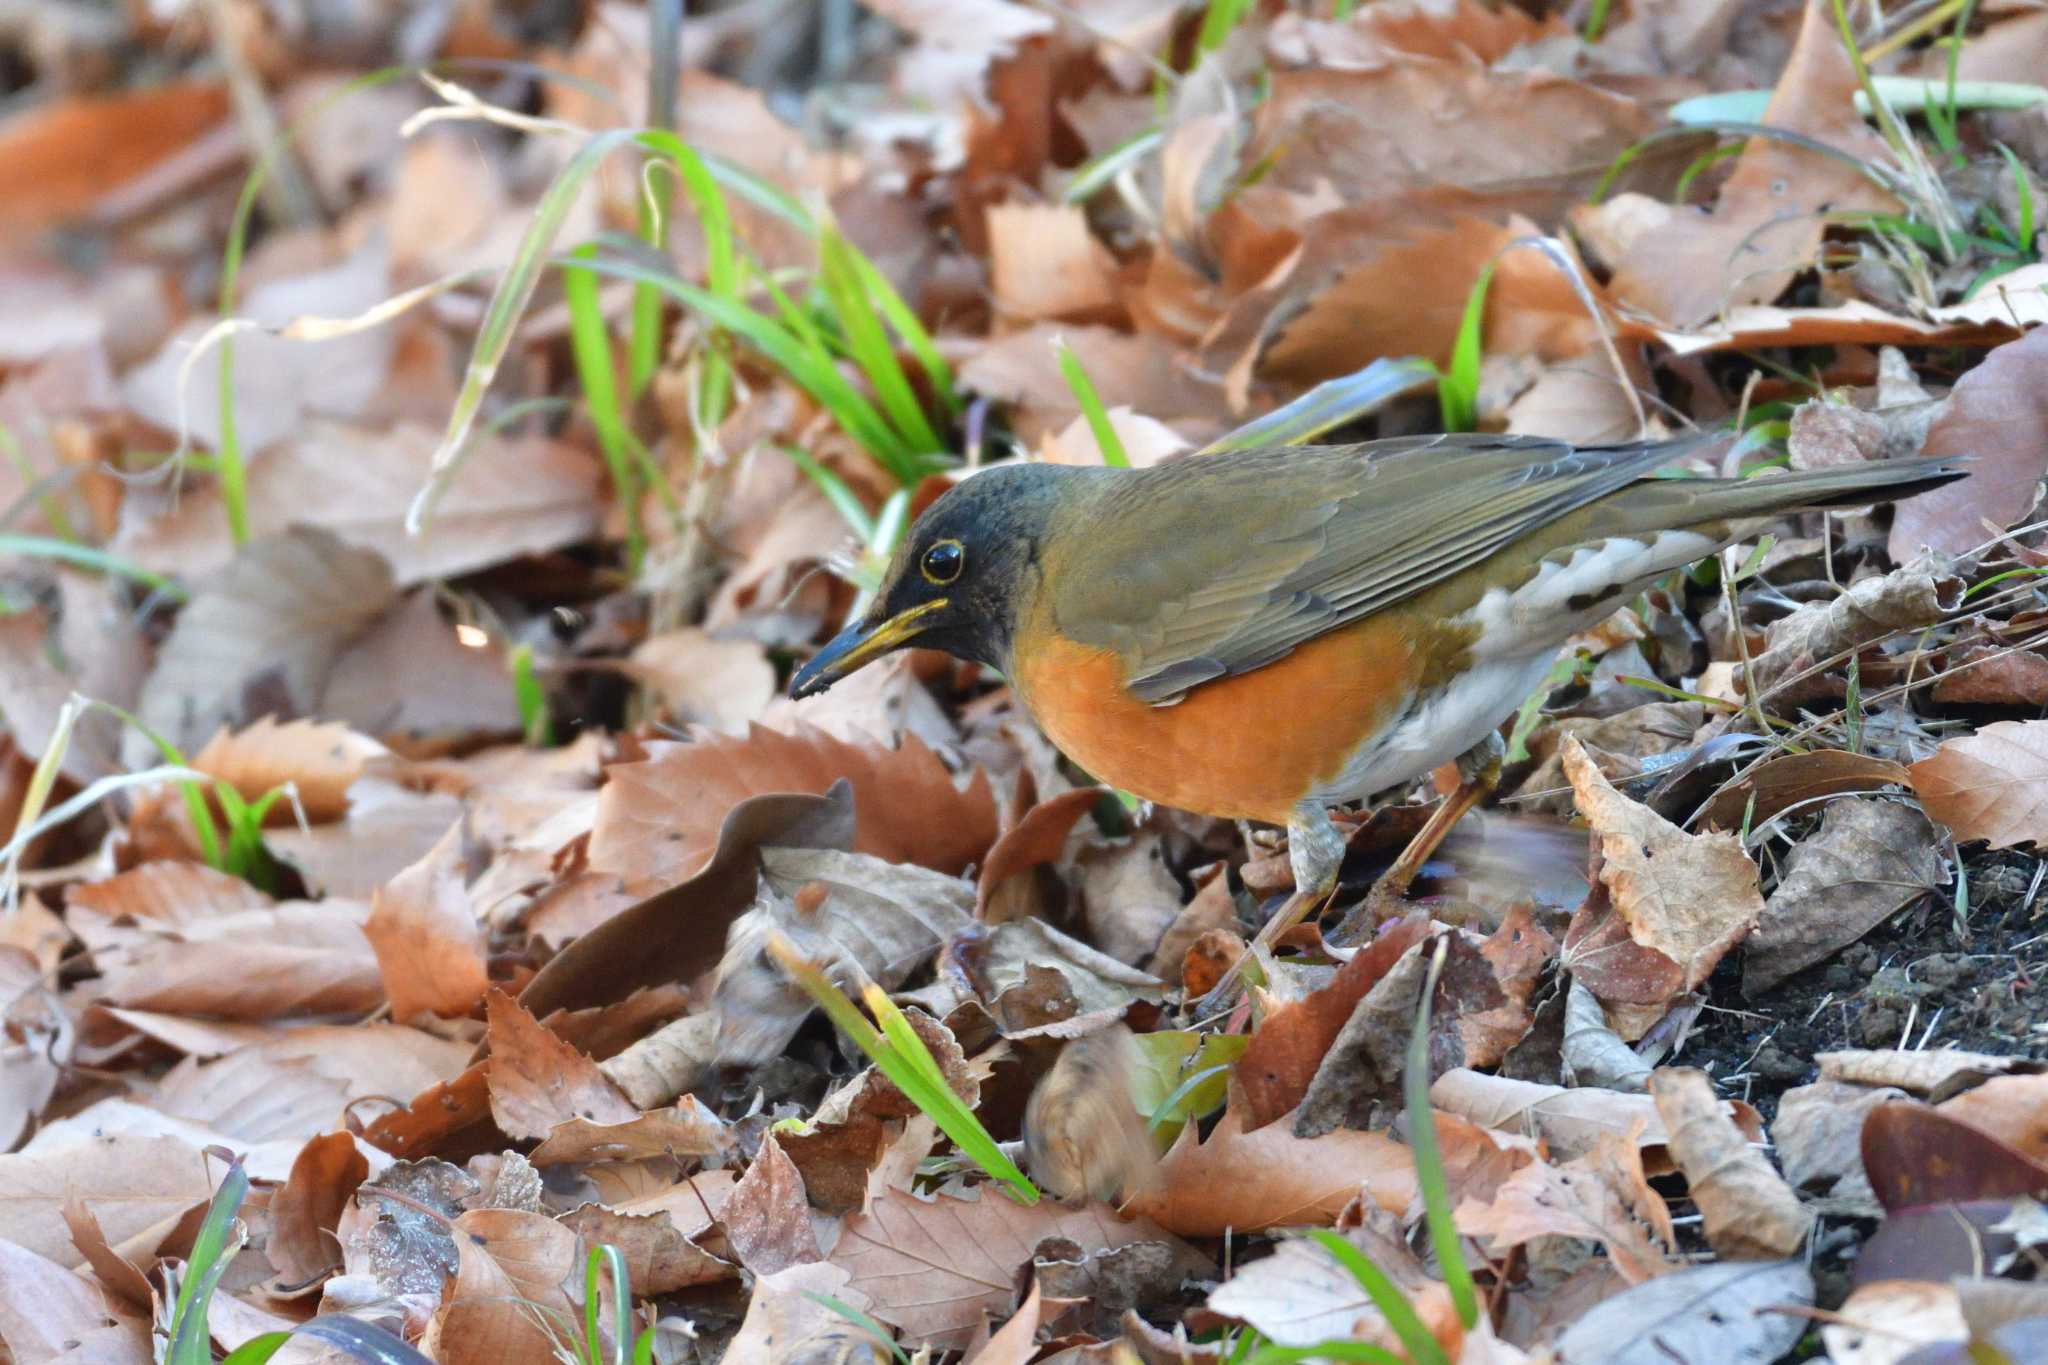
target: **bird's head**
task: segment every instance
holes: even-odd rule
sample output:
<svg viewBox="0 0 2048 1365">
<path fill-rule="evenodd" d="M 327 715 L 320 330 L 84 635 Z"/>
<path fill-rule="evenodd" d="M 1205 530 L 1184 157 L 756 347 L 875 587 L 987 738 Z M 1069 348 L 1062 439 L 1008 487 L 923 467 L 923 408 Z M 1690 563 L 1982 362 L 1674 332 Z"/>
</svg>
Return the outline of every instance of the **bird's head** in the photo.
<svg viewBox="0 0 2048 1365">
<path fill-rule="evenodd" d="M 874 660 L 905 646 L 935 649 L 1006 671 L 1021 607 L 1036 586 L 1040 551 L 1057 509 L 1087 471 L 1057 464 L 1020 463 L 994 466 L 967 479 L 934 501 L 905 534 L 868 609 L 823 647 L 791 680 L 792 697 L 815 695 Z"/>
</svg>

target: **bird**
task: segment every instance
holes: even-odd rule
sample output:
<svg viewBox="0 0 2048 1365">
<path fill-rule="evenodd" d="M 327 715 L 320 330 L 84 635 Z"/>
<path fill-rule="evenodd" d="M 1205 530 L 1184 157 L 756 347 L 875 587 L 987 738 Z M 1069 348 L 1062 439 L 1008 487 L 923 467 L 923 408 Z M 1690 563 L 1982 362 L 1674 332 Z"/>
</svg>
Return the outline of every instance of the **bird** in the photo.
<svg viewBox="0 0 2048 1365">
<path fill-rule="evenodd" d="M 1345 843 L 1329 809 L 1386 793 L 1453 762 L 1461 781 L 1372 891 L 1380 902 L 1399 901 L 1445 832 L 1489 791 L 1501 764 L 1500 726 L 1545 679 L 1565 644 L 1659 578 L 1746 537 L 1778 514 L 1898 500 L 1967 476 L 1958 460 L 1914 458 L 1740 478 L 1668 476 L 1713 433 L 1594 446 L 1523 435 L 1449 434 L 1196 455 L 1137 469 L 1010 461 L 981 468 L 933 501 L 904 534 L 868 606 L 792 675 L 791 696 L 813 696 L 873 660 L 908 645 L 937 650 L 996 669 L 1051 741 L 1091 776 L 1153 802 L 1201 814 L 1286 827 L 1295 890 L 1253 941 L 1265 949 L 1334 894 Z"/>
</svg>

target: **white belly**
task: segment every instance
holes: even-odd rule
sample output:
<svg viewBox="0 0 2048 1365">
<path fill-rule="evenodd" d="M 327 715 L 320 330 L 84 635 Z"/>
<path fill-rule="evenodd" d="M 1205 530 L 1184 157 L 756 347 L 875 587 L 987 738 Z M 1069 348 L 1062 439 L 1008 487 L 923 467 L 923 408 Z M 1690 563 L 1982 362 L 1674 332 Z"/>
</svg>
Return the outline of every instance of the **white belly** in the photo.
<svg viewBox="0 0 2048 1365">
<path fill-rule="evenodd" d="M 1513 591 L 1496 587 L 1451 624 L 1479 627 L 1471 648 L 1472 666 L 1436 692 L 1415 698 L 1407 710 L 1354 753 L 1338 776 L 1311 796 L 1330 805 L 1362 799 L 1412 781 L 1469 751 L 1510 716 L 1544 679 L 1565 640 L 1607 617 L 1641 586 L 1718 548 L 1721 541 L 1693 532 L 1674 529 L 1640 540 L 1616 538 L 1590 544 L 1541 565 L 1531 578 Z"/>
<path fill-rule="evenodd" d="M 1358 749 L 1335 779 L 1315 793 L 1313 798 L 1329 805 L 1359 800 L 1414 780 L 1455 759 L 1478 744 L 1524 701 L 1547 674 L 1558 650 L 1554 645 L 1549 651 L 1513 659 L 1482 659 L 1438 691 L 1418 698 L 1399 718 Z"/>
</svg>

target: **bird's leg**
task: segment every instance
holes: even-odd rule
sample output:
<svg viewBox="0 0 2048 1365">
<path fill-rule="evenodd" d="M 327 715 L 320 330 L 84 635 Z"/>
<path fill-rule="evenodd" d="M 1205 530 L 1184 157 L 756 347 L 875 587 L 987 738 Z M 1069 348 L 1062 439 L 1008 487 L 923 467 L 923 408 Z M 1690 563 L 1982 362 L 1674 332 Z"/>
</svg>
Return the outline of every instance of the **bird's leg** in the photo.
<svg viewBox="0 0 2048 1365">
<path fill-rule="evenodd" d="M 1252 944 L 1195 1009 L 1198 1015 L 1218 1013 L 1234 998 L 1243 971 L 1261 948 L 1270 951 L 1285 933 L 1319 910 L 1335 892 L 1345 847 L 1344 838 L 1320 801 L 1305 801 L 1297 806 L 1288 824 L 1289 857 L 1295 880 L 1295 890 L 1257 934 Z"/>
<path fill-rule="evenodd" d="M 1488 737 L 1454 761 L 1460 779 L 1458 788 L 1443 799 L 1387 871 L 1374 883 L 1361 909 L 1371 915 L 1371 922 L 1379 923 L 1405 912 L 1405 898 L 1412 883 L 1457 822 L 1497 786 L 1506 749 L 1497 731 L 1489 733 Z"/>
</svg>

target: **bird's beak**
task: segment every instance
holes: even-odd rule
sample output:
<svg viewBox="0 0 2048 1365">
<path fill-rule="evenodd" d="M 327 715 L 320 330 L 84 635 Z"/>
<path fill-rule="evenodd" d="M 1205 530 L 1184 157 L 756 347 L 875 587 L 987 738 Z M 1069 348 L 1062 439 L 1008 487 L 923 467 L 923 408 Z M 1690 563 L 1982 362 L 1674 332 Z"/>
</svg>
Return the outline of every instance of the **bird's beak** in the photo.
<svg viewBox="0 0 2048 1365">
<path fill-rule="evenodd" d="M 940 598 L 920 604 L 878 622 L 863 620 L 848 625 L 799 670 L 791 680 L 790 695 L 797 700 L 818 693 L 876 659 L 904 645 L 928 627 L 927 618 L 949 605 L 948 599 Z"/>
</svg>

